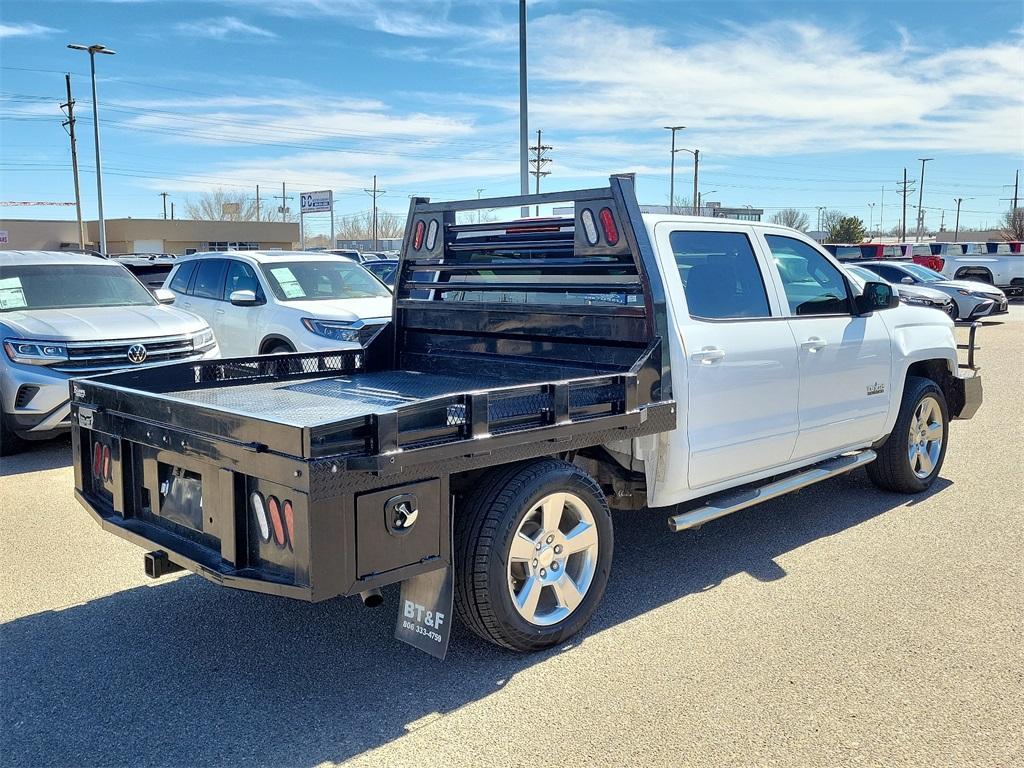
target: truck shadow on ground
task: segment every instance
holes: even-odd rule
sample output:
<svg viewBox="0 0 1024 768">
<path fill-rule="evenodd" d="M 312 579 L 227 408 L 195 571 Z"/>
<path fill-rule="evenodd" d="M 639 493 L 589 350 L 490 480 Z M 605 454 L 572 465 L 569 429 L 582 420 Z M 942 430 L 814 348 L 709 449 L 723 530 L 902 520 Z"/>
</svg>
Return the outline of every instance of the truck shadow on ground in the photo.
<svg viewBox="0 0 1024 768">
<path fill-rule="evenodd" d="M 313 765 L 326 761 L 340 761 L 402 737 L 410 723 L 451 711 L 498 692 L 512 676 L 559 653 L 571 653 L 587 637 L 667 603 L 705 591 L 744 571 L 765 582 L 786 576 L 774 558 L 820 538 L 847 530 L 883 513 L 907 514 L 928 495 L 912 498 L 878 492 L 860 472 L 708 524 L 696 532 L 669 534 L 663 513 L 625 513 L 616 515 L 616 566 L 599 614 L 573 646 L 528 656 L 511 654 L 482 642 L 456 624 L 447 661 L 439 662 L 391 639 L 398 592 L 390 589 L 384 609 L 366 610 L 354 599 L 313 605 L 219 588 L 194 575 L 141 587 L 73 607 L 14 620 L 0 628 L 0 657 L 4 671 L 0 709 L 4 765 Z M 930 493 L 939 492 L 951 483 L 940 480 Z"/>
<path fill-rule="evenodd" d="M 72 454 L 70 437 L 65 435 L 51 440 L 41 441 L 30 444 L 23 452 L 9 456 L 0 457 L 0 477 L 4 477 L 71 466 L 72 460 Z"/>
</svg>

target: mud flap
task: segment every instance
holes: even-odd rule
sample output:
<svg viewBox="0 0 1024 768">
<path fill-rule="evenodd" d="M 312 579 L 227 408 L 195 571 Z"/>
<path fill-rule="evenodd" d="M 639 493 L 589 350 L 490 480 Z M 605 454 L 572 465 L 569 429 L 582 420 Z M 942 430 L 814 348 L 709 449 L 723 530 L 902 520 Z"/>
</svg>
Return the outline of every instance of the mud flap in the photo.
<svg viewBox="0 0 1024 768">
<path fill-rule="evenodd" d="M 402 582 L 395 634 L 396 638 L 440 659 L 444 659 L 449 642 L 453 608 L 453 568 L 449 566 L 413 577 Z"/>
</svg>

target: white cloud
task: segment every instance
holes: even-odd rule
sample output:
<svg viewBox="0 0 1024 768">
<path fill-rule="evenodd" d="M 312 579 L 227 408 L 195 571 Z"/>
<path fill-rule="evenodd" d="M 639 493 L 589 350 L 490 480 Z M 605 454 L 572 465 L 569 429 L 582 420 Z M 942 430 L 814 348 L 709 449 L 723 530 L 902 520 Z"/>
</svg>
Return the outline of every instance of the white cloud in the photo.
<svg viewBox="0 0 1024 768">
<path fill-rule="evenodd" d="M 663 30 L 628 23 L 604 12 L 584 11 L 571 16 L 545 15 L 534 23 L 531 69 L 535 92 L 532 98 L 533 123 L 575 131 L 624 132 L 685 122 L 689 142 L 721 152 L 756 154 L 912 147 L 988 153 L 1022 152 L 1024 113 L 1024 50 L 1020 31 L 987 46 L 949 49 L 939 53 L 913 50 L 895 39 L 890 48 L 870 49 L 856 34 L 803 22 L 779 22 L 753 27 L 730 26 L 725 35 L 687 46 L 674 42 Z M 615 51 L 629 51 L 629 55 L 609 55 Z"/>
<path fill-rule="evenodd" d="M 177 23 L 174 28 L 178 33 L 189 37 L 219 40 L 226 40 L 250 38 L 254 37 L 268 39 L 277 38 L 276 33 L 266 29 L 250 24 L 232 16 L 217 17 Z"/>
<path fill-rule="evenodd" d="M 32 37 L 43 36 L 63 31 L 58 29 L 30 22 L 22 23 L 8 23 L 0 22 L 0 39 L 15 37 Z"/>
</svg>

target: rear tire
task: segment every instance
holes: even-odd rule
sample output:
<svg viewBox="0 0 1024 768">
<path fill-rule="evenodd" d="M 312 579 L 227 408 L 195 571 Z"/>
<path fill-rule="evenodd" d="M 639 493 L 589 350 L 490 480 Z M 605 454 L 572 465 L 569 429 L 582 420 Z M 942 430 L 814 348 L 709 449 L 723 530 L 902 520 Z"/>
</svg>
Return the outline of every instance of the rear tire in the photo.
<svg viewBox="0 0 1024 768">
<path fill-rule="evenodd" d="M 557 645 L 579 632 L 592 616 L 604 594 L 612 563 L 613 531 L 610 512 L 600 487 L 589 475 L 570 463 L 553 459 L 541 459 L 501 468 L 483 477 L 456 514 L 454 542 L 456 610 L 465 625 L 484 640 L 515 651 L 533 651 Z"/>
<path fill-rule="evenodd" d="M 875 485 L 885 490 L 902 493 L 919 493 L 928 489 L 940 472 L 948 443 L 948 408 L 942 391 L 933 380 L 909 375 L 905 386 L 900 411 L 893 430 L 877 452 L 877 459 L 867 466 L 868 475 Z"/>
</svg>

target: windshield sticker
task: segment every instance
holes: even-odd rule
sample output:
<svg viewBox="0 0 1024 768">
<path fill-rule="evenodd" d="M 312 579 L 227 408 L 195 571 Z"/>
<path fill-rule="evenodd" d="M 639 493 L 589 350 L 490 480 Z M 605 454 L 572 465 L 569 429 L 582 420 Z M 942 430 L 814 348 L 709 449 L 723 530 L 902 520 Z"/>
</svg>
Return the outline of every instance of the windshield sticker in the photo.
<svg viewBox="0 0 1024 768">
<path fill-rule="evenodd" d="M 280 287 L 286 298 L 291 299 L 304 297 L 305 293 L 302 287 L 288 267 L 277 267 L 270 270 Z"/>
<path fill-rule="evenodd" d="M 23 308 L 27 306 L 27 303 L 21 281 L 19 277 L 8 278 L 0 279 L 0 310 Z"/>
</svg>

